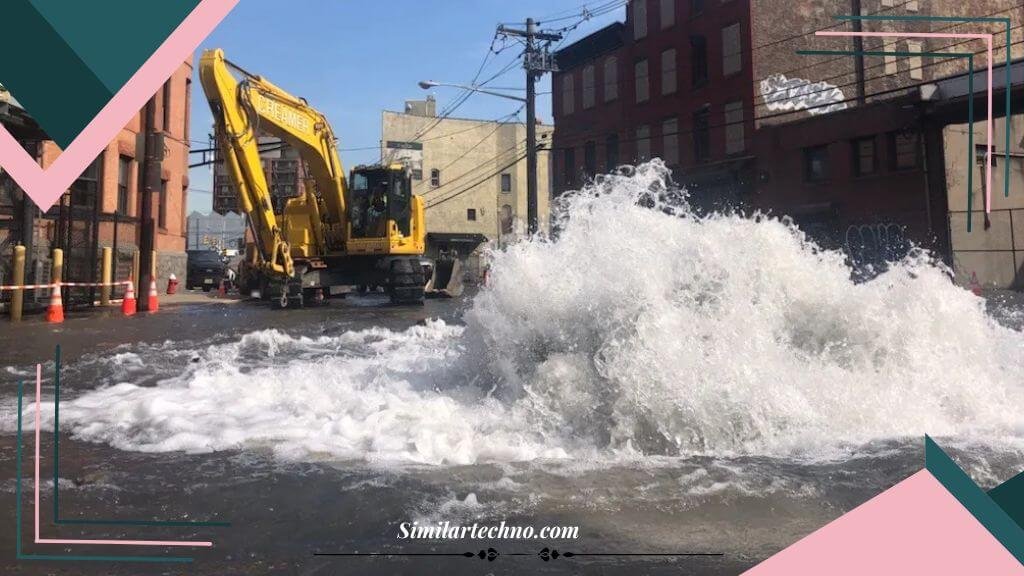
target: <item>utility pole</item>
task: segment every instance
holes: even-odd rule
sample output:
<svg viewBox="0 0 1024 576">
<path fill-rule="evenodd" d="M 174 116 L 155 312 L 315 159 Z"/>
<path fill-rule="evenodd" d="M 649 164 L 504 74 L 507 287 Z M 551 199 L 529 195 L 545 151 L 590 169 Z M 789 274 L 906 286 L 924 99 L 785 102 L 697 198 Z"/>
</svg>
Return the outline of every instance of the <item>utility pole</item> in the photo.
<svg viewBox="0 0 1024 576">
<path fill-rule="evenodd" d="M 527 189 L 527 214 L 529 235 L 538 233 L 538 195 L 536 113 L 536 80 L 546 72 L 558 71 L 552 56 L 546 46 L 540 47 L 538 41 L 549 42 L 562 40 L 562 35 L 558 33 L 539 31 L 533 18 L 527 18 L 525 30 L 513 29 L 500 25 L 497 32 L 504 35 L 525 38 L 526 48 L 524 55 L 524 66 L 526 73 Z"/>
<path fill-rule="evenodd" d="M 160 191 L 161 166 L 164 145 L 162 134 L 156 130 L 156 97 L 155 95 L 146 103 L 142 142 L 143 152 L 142 175 L 139 244 L 139 280 L 140 294 L 148 290 L 152 279 L 153 259 L 153 252 L 155 248 L 156 221 L 154 217 L 154 205 L 153 196 Z M 149 299 L 141 296 L 138 300 L 140 310 L 148 311 Z"/>
</svg>

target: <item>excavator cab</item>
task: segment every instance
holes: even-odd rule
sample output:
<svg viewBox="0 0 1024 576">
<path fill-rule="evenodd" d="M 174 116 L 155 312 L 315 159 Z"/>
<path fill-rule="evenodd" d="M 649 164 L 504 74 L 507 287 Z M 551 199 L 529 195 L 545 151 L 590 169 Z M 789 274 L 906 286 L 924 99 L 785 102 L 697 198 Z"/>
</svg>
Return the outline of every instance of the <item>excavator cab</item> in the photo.
<svg viewBox="0 0 1024 576">
<path fill-rule="evenodd" d="M 373 166 L 360 166 L 352 171 L 349 181 L 349 200 L 351 208 L 351 238 L 356 239 L 387 239 L 393 227 L 401 236 L 408 237 L 412 236 L 412 191 L 411 178 L 408 170 L 401 167 Z"/>
</svg>

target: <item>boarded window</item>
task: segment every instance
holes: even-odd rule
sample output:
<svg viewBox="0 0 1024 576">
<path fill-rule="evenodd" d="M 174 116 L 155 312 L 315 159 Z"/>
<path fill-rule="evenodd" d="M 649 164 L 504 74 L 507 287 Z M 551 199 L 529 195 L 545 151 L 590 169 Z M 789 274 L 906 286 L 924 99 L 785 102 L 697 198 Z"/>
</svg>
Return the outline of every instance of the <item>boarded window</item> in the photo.
<svg viewBox="0 0 1024 576">
<path fill-rule="evenodd" d="M 856 140 L 853 142 L 854 162 L 854 169 L 855 175 L 861 176 L 877 173 L 877 161 L 875 139 L 874 137 L 869 137 Z"/>
<path fill-rule="evenodd" d="M 676 0 L 660 0 L 660 25 L 661 29 L 667 29 L 675 24 L 675 4 Z"/>
<path fill-rule="evenodd" d="M 741 152 L 745 149 L 745 137 L 744 124 L 743 105 L 742 101 L 736 101 L 725 104 L 724 108 L 724 116 L 726 143 L 726 154 L 733 154 Z"/>
<path fill-rule="evenodd" d="M 816 146 L 803 149 L 804 171 L 805 181 L 810 182 L 820 182 L 828 179 L 829 175 L 828 148 L 825 146 Z"/>
<path fill-rule="evenodd" d="M 918 166 L 919 152 L 919 138 L 917 133 L 913 132 L 908 133 L 900 132 L 896 132 L 889 135 L 890 153 L 890 162 L 893 168 L 899 170 L 916 168 Z"/>
<path fill-rule="evenodd" d="M 634 38 L 639 39 L 644 38 L 647 34 L 647 9 L 646 0 L 633 0 L 633 24 Z"/>
<path fill-rule="evenodd" d="M 722 44 L 723 56 L 722 54 L 723 75 L 726 76 L 739 72 L 742 68 L 742 56 L 741 33 L 739 23 L 735 23 L 722 29 Z"/>
<path fill-rule="evenodd" d="M 922 57 L 918 55 L 916 56 L 910 56 L 908 60 L 909 66 L 909 73 L 911 79 L 919 80 L 923 79 Z M 907 40 L 907 52 L 917 54 L 922 53 L 922 43 L 919 41 L 911 41 Z"/>
<path fill-rule="evenodd" d="M 695 162 L 702 162 L 706 160 L 710 157 L 710 110 L 708 106 L 705 106 L 693 113 L 693 144 L 694 158 Z"/>
<path fill-rule="evenodd" d="M 635 85 L 635 102 L 640 103 L 649 100 L 649 84 L 648 61 L 645 59 L 636 62 L 634 67 Z"/>
<path fill-rule="evenodd" d="M 562 91 L 561 95 L 562 99 L 562 111 L 563 115 L 571 115 L 574 111 L 574 80 L 572 72 L 569 72 L 563 75 L 561 83 L 562 85 Z"/>
<path fill-rule="evenodd" d="M 583 90 L 582 97 L 582 105 L 585 110 L 593 107 L 595 103 L 595 70 L 593 65 L 588 65 L 583 68 L 582 75 Z"/>
<path fill-rule="evenodd" d="M 606 59 L 604 63 L 604 101 L 609 102 L 618 98 L 618 59 L 614 55 Z"/>
<path fill-rule="evenodd" d="M 679 141 L 678 118 L 665 119 L 662 125 L 662 142 L 663 152 L 662 157 L 665 163 L 670 166 L 674 166 L 679 164 Z"/>
<path fill-rule="evenodd" d="M 892 55 L 887 55 L 883 57 L 884 59 L 884 74 L 889 75 L 896 74 L 898 70 L 897 65 L 897 57 Z M 883 40 L 883 52 L 894 52 L 896 48 L 896 40 Z"/>
<path fill-rule="evenodd" d="M 705 37 L 701 36 L 691 36 L 690 40 L 691 50 L 691 59 L 692 83 L 694 87 L 702 85 L 707 81 L 708 77 L 707 52 L 707 43 Z"/>
<path fill-rule="evenodd" d="M 661 93 L 664 95 L 675 93 L 677 89 L 677 82 L 676 49 L 669 49 L 662 52 L 661 57 L 661 70 L 662 84 Z"/>
<path fill-rule="evenodd" d="M 646 125 L 637 126 L 635 133 L 636 141 L 636 154 L 637 160 L 642 161 L 646 160 L 650 158 L 650 128 Z"/>
<path fill-rule="evenodd" d="M 511 174 L 501 174 L 501 192 L 506 193 L 510 193 L 512 190 L 512 179 Z"/>
<path fill-rule="evenodd" d="M 619 137 L 615 134 L 607 135 L 606 142 L 606 171 L 610 172 L 616 169 L 619 165 Z"/>
</svg>

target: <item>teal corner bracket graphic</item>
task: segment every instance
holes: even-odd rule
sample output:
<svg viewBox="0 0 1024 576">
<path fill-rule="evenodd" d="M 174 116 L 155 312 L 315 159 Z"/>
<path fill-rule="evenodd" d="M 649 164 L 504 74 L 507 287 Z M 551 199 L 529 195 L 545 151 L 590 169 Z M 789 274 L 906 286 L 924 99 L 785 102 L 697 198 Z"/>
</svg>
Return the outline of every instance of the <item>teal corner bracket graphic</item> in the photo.
<svg viewBox="0 0 1024 576">
<path fill-rule="evenodd" d="M 798 50 L 795 54 L 802 55 L 872 56 L 881 57 L 887 56 L 900 57 L 910 57 L 917 56 L 935 59 L 952 58 L 968 60 L 969 69 L 968 78 L 968 122 L 973 126 L 975 117 L 974 97 L 975 93 L 974 85 L 975 73 L 974 58 L 975 54 L 971 52 L 952 52 L 948 53 L 936 52 L 880 51 L 805 50 Z M 973 188 L 973 180 L 974 170 L 970 167 L 967 171 L 966 193 L 967 197 L 967 220 L 966 229 L 969 234 L 972 230 Z M 971 160 L 974 155 L 974 131 L 969 129 L 967 147 L 967 166 L 972 167 Z"/>
<path fill-rule="evenodd" d="M 102 2 L 54 2 L 50 0 L 4 0 L 4 16 L 0 21 L 0 50 L 7 55 L 0 63 L 0 81 L 58 145 L 65 149 L 128 82 L 146 61 L 199 4 L 199 0 L 179 0 L 171 2 L 145 2 L 145 17 L 140 17 L 140 3 L 136 0 L 106 0 Z M 68 97 L 68 86 L 73 86 L 74 97 Z M 27 45 L 34 46 L 32 51 L 24 50 Z"/>
<path fill-rule="evenodd" d="M 1004 190 L 1004 197 L 1009 197 L 1010 189 L 1010 167 L 1011 155 L 1010 150 L 1011 142 L 1009 125 L 1011 117 L 1011 64 L 1012 29 L 1010 17 L 963 17 L 941 16 L 889 15 L 875 15 L 841 15 L 834 17 L 839 20 L 886 21 L 919 21 L 965 23 L 992 23 L 1003 24 L 1005 29 L 1005 62 L 1004 66 L 1005 78 L 1005 113 L 1004 120 L 1006 125 L 1005 131 Z M 971 158 L 968 159 L 970 165 Z"/>
<path fill-rule="evenodd" d="M 157 563 L 191 563 L 194 559 L 190 557 L 132 556 L 102 556 L 80 555 L 26 554 L 22 551 L 22 493 L 23 459 L 22 455 L 23 433 L 23 410 L 24 382 L 20 380 L 18 384 L 17 415 L 16 459 L 16 496 L 15 517 L 16 521 L 15 540 L 16 559 L 31 561 L 69 561 L 73 562 L 86 561 Z"/>
<path fill-rule="evenodd" d="M 952 495 L 1020 562 L 1024 565 L 1024 530 L 1019 522 L 1024 516 L 1024 473 L 1018 475 L 1008 481 L 986 493 L 945 453 L 931 437 L 925 435 L 925 454 L 926 468 L 943 486 Z"/>
<path fill-rule="evenodd" d="M 57 345 L 55 351 L 54 409 L 53 460 L 53 513 L 54 523 L 58 525 L 121 525 L 145 526 L 186 527 L 231 527 L 230 522 L 216 521 L 181 521 L 147 520 L 99 519 L 64 519 L 60 517 L 59 508 L 59 436 L 60 432 L 59 421 L 60 388 L 61 372 L 61 346 Z"/>
</svg>

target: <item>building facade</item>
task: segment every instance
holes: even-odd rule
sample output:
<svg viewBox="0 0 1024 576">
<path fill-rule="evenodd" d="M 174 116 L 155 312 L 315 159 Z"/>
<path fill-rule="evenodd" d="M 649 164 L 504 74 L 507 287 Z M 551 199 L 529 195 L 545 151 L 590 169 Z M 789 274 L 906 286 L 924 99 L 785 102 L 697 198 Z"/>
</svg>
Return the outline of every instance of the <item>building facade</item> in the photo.
<svg viewBox="0 0 1024 576">
<path fill-rule="evenodd" d="M 295 148 L 274 137 L 260 136 L 259 143 L 261 162 L 273 202 L 276 213 L 282 213 L 285 201 L 303 195 L 305 190 L 305 164 Z M 223 163 L 216 161 L 213 165 L 213 199 L 212 204 L 213 212 L 223 215 L 233 212 L 240 213 L 236 188 L 227 173 Z"/>
<path fill-rule="evenodd" d="M 4 254 L 9 254 L 8 246 L 20 243 L 30 248 L 26 275 L 31 282 L 50 282 L 50 254 L 55 247 L 64 250 L 63 282 L 98 282 L 100 247 L 114 247 L 116 267 L 115 277 L 123 280 L 131 274 L 133 258 L 140 242 L 142 139 L 138 136 L 146 130 L 144 113 L 140 111 L 105 148 L 53 207 L 41 213 L 32 202 L 17 202 L 20 193 L 15 184 L 4 174 L 0 186 L 7 193 L 0 193 L 0 243 Z M 165 278 L 172 273 L 184 278 L 186 263 L 186 220 L 192 64 L 190 59 L 179 68 L 154 97 L 156 108 L 154 129 L 164 134 L 164 157 L 161 164 L 161 187 L 152 200 L 156 227 L 157 277 Z M 34 133 L 21 127 L 19 140 L 45 169 L 59 157 L 60 149 L 39 130 Z M 94 296 L 91 291 L 68 290 L 66 305 L 91 304 Z M 2 119 L 8 126 L 9 115 Z"/>
<path fill-rule="evenodd" d="M 1013 55 L 1024 54 L 1021 38 L 1024 9 L 1018 0 L 758 0 L 632 0 L 627 7 L 626 18 L 558 51 L 559 70 L 552 78 L 555 136 L 555 193 L 577 187 L 585 177 L 628 163 L 659 156 L 674 170 L 677 181 L 688 186 L 696 201 L 717 205 L 741 202 L 752 189 L 755 175 L 751 145 L 754 128 L 830 113 L 899 94 L 908 87 L 967 70 L 967 59 L 871 55 L 800 55 L 799 50 L 894 52 L 974 51 L 978 68 L 985 57 L 984 41 L 967 39 L 823 37 L 814 32 L 849 31 L 856 27 L 835 17 L 855 13 L 876 17 L 970 17 L 1009 18 Z M 994 61 L 1003 62 L 1006 41 L 1003 22 L 893 21 L 863 20 L 859 26 L 864 32 L 990 32 L 995 34 Z"/>
<path fill-rule="evenodd" d="M 429 255 L 435 256 L 442 250 L 455 250 L 462 256 L 470 276 L 479 271 L 481 249 L 486 246 L 500 246 L 525 235 L 527 226 L 527 185 L 525 156 L 526 127 L 523 123 L 435 117 L 430 100 L 408 102 L 404 113 L 385 111 L 382 115 L 382 158 L 386 161 L 400 161 L 410 165 L 413 173 L 413 192 L 425 200 Z M 552 126 L 540 125 L 537 131 L 540 150 L 538 160 L 538 217 L 541 230 L 546 233 L 550 225 L 548 152 L 544 149 L 550 147 Z"/>
</svg>

